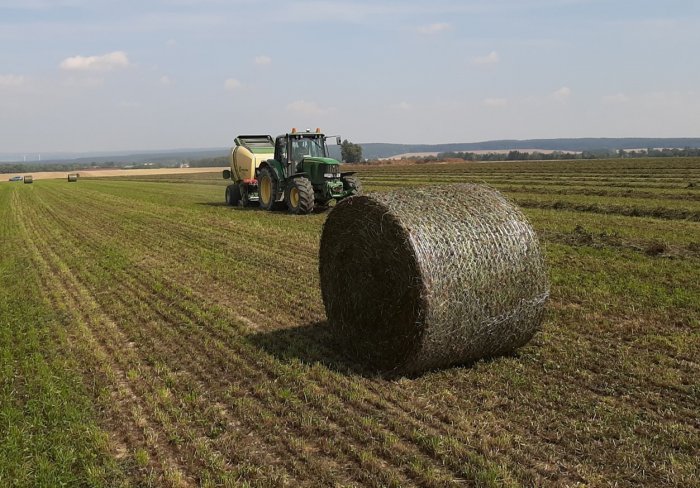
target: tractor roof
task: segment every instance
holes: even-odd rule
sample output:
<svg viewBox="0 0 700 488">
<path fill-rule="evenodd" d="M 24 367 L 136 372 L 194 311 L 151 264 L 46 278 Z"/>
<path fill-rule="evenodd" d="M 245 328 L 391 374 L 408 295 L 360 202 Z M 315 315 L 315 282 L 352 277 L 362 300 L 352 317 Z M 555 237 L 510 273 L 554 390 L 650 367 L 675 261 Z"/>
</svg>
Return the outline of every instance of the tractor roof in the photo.
<svg viewBox="0 0 700 488">
<path fill-rule="evenodd" d="M 316 131 L 307 130 L 303 131 L 298 131 L 293 128 L 291 132 L 279 135 L 276 137 L 287 137 L 291 136 L 302 137 L 325 137 L 325 135 L 319 131 L 321 130 L 316 128 Z"/>
</svg>

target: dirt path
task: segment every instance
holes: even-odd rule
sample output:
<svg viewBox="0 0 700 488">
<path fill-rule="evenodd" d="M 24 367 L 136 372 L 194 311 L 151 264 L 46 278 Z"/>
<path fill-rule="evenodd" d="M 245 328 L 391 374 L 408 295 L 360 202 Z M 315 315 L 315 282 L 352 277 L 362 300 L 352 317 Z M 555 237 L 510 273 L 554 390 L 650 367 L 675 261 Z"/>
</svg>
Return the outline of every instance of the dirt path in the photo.
<svg viewBox="0 0 700 488">
<path fill-rule="evenodd" d="M 197 168 L 167 168 L 145 169 L 113 169 L 83 170 L 70 171 L 48 172 L 10 173 L 2 175 L 0 182 L 5 182 L 10 183 L 9 179 L 16 176 L 32 175 L 34 180 L 63 179 L 67 179 L 68 174 L 78 174 L 80 178 L 95 178 L 125 176 L 141 176 L 160 175 L 205 173 L 221 171 L 228 168 L 220 167 L 199 167 Z M 23 182 L 16 182 L 15 183 L 20 184 Z"/>
</svg>

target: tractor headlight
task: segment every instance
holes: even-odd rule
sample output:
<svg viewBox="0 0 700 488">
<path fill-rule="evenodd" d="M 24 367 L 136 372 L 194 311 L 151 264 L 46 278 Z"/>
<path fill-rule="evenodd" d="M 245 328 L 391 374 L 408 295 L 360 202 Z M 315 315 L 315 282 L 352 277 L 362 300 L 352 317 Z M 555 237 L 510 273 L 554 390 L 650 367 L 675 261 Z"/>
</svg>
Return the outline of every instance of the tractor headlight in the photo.
<svg viewBox="0 0 700 488">
<path fill-rule="evenodd" d="M 324 173 L 324 177 L 327 178 L 340 178 L 340 173 Z"/>
</svg>

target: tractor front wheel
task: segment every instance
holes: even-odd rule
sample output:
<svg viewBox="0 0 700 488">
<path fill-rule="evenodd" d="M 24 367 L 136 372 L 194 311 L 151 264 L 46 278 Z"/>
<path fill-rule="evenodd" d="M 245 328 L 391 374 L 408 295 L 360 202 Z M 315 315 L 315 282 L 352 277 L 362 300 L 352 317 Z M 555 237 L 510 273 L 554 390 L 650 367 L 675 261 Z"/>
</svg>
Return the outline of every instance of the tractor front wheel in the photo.
<svg viewBox="0 0 700 488">
<path fill-rule="evenodd" d="M 289 181 L 285 190 L 285 201 L 290 213 L 295 214 L 307 214 L 313 211 L 314 207 L 314 191 L 311 183 L 306 177 L 297 177 Z"/>
<path fill-rule="evenodd" d="M 231 206 L 237 206 L 240 200 L 240 192 L 239 188 L 237 184 L 231 184 L 226 187 L 225 196 L 226 203 Z"/>
<path fill-rule="evenodd" d="M 354 195 L 362 195 L 362 184 L 359 178 L 353 175 L 341 177 L 341 181 L 343 182 L 344 190 L 346 191 L 350 190 L 354 190 Z"/>
<path fill-rule="evenodd" d="M 265 167 L 260 170 L 258 175 L 259 193 L 259 199 L 260 207 L 266 210 L 272 210 L 277 199 L 278 189 L 279 182 L 269 167 Z"/>
</svg>

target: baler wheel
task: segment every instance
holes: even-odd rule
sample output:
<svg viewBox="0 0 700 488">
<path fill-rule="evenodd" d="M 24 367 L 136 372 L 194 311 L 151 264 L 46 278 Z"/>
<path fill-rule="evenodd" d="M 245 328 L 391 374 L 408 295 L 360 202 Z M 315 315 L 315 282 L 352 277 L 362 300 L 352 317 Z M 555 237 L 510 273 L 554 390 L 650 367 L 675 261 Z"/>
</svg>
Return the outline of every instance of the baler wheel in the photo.
<svg viewBox="0 0 700 488">
<path fill-rule="evenodd" d="M 237 206 L 240 200 L 240 190 L 237 184 L 231 184 L 226 187 L 225 198 L 227 204 L 231 206 Z"/>
<path fill-rule="evenodd" d="M 238 205 L 242 207 L 246 207 L 250 205 L 251 203 L 249 199 L 248 190 L 247 184 L 242 182 L 239 185 L 240 201 L 239 199 Z"/>
</svg>

